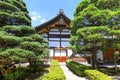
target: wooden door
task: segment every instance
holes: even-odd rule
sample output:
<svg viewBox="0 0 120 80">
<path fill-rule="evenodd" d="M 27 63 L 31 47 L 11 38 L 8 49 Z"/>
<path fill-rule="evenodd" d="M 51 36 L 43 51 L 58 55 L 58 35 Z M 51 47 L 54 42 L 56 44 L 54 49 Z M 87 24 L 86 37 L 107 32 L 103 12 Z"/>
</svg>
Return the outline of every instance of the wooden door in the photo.
<svg viewBox="0 0 120 80">
<path fill-rule="evenodd" d="M 107 49 L 104 53 L 104 60 L 106 60 L 113 59 L 113 55 L 114 51 L 112 48 Z"/>
<path fill-rule="evenodd" d="M 55 48 L 54 51 L 54 59 L 59 61 L 60 62 L 65 62 L 67 59 L 67 49 L 65 48 Z"/>
</svg>

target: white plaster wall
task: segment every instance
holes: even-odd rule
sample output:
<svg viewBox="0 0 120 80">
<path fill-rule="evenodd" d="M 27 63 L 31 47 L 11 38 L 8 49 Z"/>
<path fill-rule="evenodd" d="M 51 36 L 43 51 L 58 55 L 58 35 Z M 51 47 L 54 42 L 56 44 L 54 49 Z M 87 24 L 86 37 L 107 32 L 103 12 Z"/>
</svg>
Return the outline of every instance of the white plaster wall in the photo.
<svg viewBox="0 0 120 80">
<path fill-rule="evenodd" d="M 72 53 L 72 49 L 68 49 L 68 57 L 70 57 L 71 56 L 73 52 Z"/>
<path fill-rule="evenodd" d="M 50 53 L 49 56 L 52 57 L 53 57 L 53 49 L 49 49 Z"/>
<path fill-rule="evenodd" d="M 97 57 L 97 61 L 98 59 L 103 60 L 103 52 L 100 50 L 98 50 Z"/>
<path fill-rule="evenodd" d="M 66 56 L 66 50 L 61 50 L 61 56 Z"/>
<path fill-rule="evenodd" d="M 60 50 L 55 50 L 55 56 L 60 56 Z"/>
<path fill-rule="evenodd" d="M 66 56 L 66 50 L 61 50 L 61 56 Z M 60 56 L 60 50 L 56 50 L 55 52 L 55 56 Z M 72 50 L 70 49 L 68 49 L 68 56 L 69 58 L 72 54 Z M 53 49 L 49 49 L 50 51 L 50 55 L 49 53 L 50 57 L 53 57 Z"/>
</svg>

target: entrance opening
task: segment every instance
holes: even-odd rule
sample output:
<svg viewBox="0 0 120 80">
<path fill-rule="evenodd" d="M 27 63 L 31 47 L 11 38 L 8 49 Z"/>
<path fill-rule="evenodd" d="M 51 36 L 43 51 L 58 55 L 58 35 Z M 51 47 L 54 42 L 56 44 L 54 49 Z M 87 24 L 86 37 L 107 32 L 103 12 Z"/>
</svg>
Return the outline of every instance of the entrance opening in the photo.
<svg viewBox="0 0 120 80">
<path fill-rule="evenodd" d="M 59 61 L 60 62 L 65 62 L 66 61 L 68 56 L 67 49 L 68 48 L 54 48 L 53 55 L 54 59 Z"/>
</svg>

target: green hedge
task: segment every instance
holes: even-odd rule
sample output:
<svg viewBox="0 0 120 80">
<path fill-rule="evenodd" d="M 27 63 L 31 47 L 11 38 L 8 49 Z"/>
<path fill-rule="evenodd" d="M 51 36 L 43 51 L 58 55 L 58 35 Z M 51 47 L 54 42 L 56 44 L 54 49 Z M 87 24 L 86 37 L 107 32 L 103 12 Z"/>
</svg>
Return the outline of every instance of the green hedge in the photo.
<svg viewBox="0 0 120 80">
<path fill-rule="evenodd" d="M 120 68 L 118 68 L 118 73 L 116 75 L 115 68 L 98 68 L 98 72 L 99 71 L 110 76 L 117 76 L 115 75 L 120 76 Z"/>
<path fill-rule="evenodd" d="M 67 60 L 66 63 L 67 66 L 71 71 L 79 76 L 80 76 L 84 77 L 85 75 L 85 70 L 90 68 L 91 67 L 87 66 L 84 65 L 73 61 Z"/>
<path fill-rule="evenodd" d="M 60 66 L 58 61 L 56 60 L 52 60 L 50 67 L 50 73 L 49 73 L 38 79 L 39 80 L 66 80 L 66 78 L 63 72 L 63 71 Z"/>
<path fill-rule="evenodd" d="M 107 76 L 107 75 L 96 70 L 85 70 L 85 73 L 87 77 L 91 80 L 113 80 Z"/>
</svg>

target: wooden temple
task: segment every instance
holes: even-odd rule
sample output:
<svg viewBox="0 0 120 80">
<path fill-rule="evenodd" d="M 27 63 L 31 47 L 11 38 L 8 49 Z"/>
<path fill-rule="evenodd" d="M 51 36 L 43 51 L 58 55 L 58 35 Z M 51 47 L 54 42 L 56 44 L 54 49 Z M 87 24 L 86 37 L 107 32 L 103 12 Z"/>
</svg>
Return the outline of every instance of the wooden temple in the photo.
<svg viewBox="0 0 120 80">
<path fill-rule="evenodd" d="M 50 48 L 50 58 L 52 59 L 56 59 L 60 61 L 61 62 L 67 61 L 65 60 L 72 54 L 72 50 L 68 49 L 69 44 L 70 45 L 68 41 L 69 41 L 70 35 L 70 24 L 71 20 L 65 15 L 63 9 L 60 9 L 58 14 L 56 15 L 58 16 L 56 16 L 50 20 L 40 25 L 39 25 L 35 28 L 37 33 L 41 35 L 43 37 L 48 40 Z"/>
</svg>

